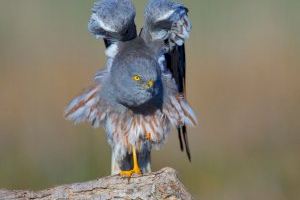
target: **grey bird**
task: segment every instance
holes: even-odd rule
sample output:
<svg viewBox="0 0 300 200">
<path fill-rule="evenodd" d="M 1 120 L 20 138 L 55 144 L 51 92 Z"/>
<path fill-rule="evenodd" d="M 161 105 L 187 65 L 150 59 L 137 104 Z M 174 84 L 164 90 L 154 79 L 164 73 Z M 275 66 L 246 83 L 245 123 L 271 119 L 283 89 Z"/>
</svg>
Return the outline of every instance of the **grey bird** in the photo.
<svg viewBox="0 0 300 200">
<path fill-rule="evenodd" d="M 90 122 L 94 128 L 102 126 L 106 131 L 107 138 L 112 150 L 112 174 L 120 174 L 124 176 L 151 172 L 151 148 L 159 149 L 164 143 L 173 126 L 181 129 L 187 125 L 196 126 L 197 119 L 193 111 L 187 102 L 179 84 L 181 80 L 174 77 L 174 70 L 171 65 L 177 59 L 182 59 L 179 52 L 179 58 L 166 60 L 167 56 L 175 57 L 174 52 L 182 46 L 190 30 L 190 24 L 187 18 L 187 10 L 180 4 L 165 0 L 150 1 L 145 11 L 145 25 L 139 36 L 136 35 L 136 29 L 134 24 L 135 8 L 130 0 L 103 0 L 95 3 L 89 25 L 89 30 L 97 37 L 103 38 L 107 47 L 106 54 L 108 59 L 104 69 L 96 73 L 94 84 L 80 95 L 72 100 L 65 111 L 66 118 L 75 122 Z M 179 65 L 174 69 L 183 70 L 177 68 L 183 67 Z M 128 9 L 128 13 L 123 11 Z"/>
</svg>

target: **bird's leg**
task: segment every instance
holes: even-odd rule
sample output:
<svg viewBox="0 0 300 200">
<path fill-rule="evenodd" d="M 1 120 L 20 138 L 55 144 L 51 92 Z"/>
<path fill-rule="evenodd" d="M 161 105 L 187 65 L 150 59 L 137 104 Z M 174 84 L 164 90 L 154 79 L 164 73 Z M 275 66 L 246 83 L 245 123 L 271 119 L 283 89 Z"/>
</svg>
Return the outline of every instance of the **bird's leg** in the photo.
<svg viewBox="0 0 300 200">
<path fill-rule="evenodd" d="M 130 177 L 134 174 L 141 174 L 141 171 L 139 167 L 137 157 L 136 150 L 134 145 L 132 145 L 133 162 L 133 169 L 128 171 L 121 171 L 120 174 L 121 176 Z"/>
<path fill-rule="evenodd" d="M 141 174 L 141 171 L 139 167 L 137 157 L 136 150 L 134 146 L 132 146 L 133 150 L 133 172 L 137 174 Z"/>
</svg>

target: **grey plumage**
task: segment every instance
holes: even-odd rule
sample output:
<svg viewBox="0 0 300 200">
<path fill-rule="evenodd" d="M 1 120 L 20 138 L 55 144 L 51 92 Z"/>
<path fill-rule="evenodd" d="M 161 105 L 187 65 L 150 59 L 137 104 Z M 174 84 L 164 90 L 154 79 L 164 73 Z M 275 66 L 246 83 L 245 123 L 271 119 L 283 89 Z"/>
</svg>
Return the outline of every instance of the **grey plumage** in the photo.
<svg viewBox="0 0 300 200">
<path fill-rule="evenodd" d="M 106 46 L 109 46 L 112 42 L 119 41 L 128 41 L 135 38 L 137 34 L 136 32 L 136 28 L 134 20 L 136 13 L 135 8 L 131 0 L 104 0 L 100 1 L 96 1 L 92 9 L 92 14 L 88 24 L 88 28 L 90 32 L 98 38 L 104 38 Z"/>
<path fill-rule="evenodd" d="M 169 45 L 168 48 L 172 48 L 176 44 L 180 46 L 183 45 L 184 41 L 189 37 L 189 33 L 191 29 L 191 24 L 187 16 L 188 9 L 182 5 L 183 4 L 168 0 L 150 0 L 148 4 L 145 9 L 144 18 L 145 16 L 145 21 L 143 29 L 141 35 L 145 40 L 149 41 L 162 40 L 166 40 L 167 44 Z"/>
<path fill-rule="evenodd" d="M 186 73 L 185 48 L 184 43 L 186 39 L 188 39 L 191 28 L 191 24 L 187 16 L 188 10 L 183 4 L 176 2 L 168 0 L 150 0 L 148 4 L 145 9 L 145 24 L 143 29 L 141 35 L 144 39 L 148 41 L 153 41 L 162 40 L 166 43 L 164 58 L 165 56 L 165 65 L 168 70 L 170 70 L 176 82 L 178 89 L 179 93 L 186 95 L 185 87 L 186 85 Z M 184 145 L 189 160 L 191 161 L 191 155 L 187 137 L 187 128 L 184 124 L 177 127 L 181 150 L 184 151 Z"/>
<path fill-rule="evenodd" d="M 179 90 L 178 84 L 168 65 L 167 55 L 176 45 L 180 46 L 179 39 L 184 41 L 186 37 L 181 37 L 180 30 L 171 28 L 187 25 L 180 22 L 180 26 L 173 24 L 181 20 L 185 20 L 186 16 L 182 14 L 181 8 L 183 8 L 181 4 L 170 4 L 172 12 L 167 10 L 170 8 L 163 3 L 171 1 L 151 1 L 146 10 L 145 25 L 140 37 L 124 35 L 124 30 L 133 27 L 135 13 L 132 1 L 114 0 L 105 0 L 95 3 L 89 26 L 90 31 L 96 35 L 113 42 L 106 50 L 107 62 L 104 69 L 96 73 L 94 85 L 73 100 L 65 110 L 66 118 L 75 122 L 89 122 L 95 127 L 101 126 L 105 128 L 109 144 L 112 148 L 112 174 L 118 173 L 122 170 L 132 169 L 132 161 L 133 145 L 138 151 L 138 161 L 143 173 L 151 172 L 150 158 L 151 148 L 159 149 L 164 142 L 172 127 L 183 127 L 187 125 L 196 125 L 197 119 L 184 97 Z M 151 24 L 161 20 L 166 21 L 165 17 L 173 22 L 162 30 L 166 35 L 158 34 L 153 32 L 160 32 L 158 27 Z M 159 20 L 147 17 L 151 12 L 157 16 Z M 123 13 L 125 8 L 129 10 L 128 14 Z M 166 14 L 158 13 L 160 9 Z M 178 38 L 172 35 L 179 33 Z M 169 42 L 166 48 L 166 38 Z M 178 12 L 174 14 L 173 9 Z M 117 7 L 116 3 L 121 3 Z M 163 36 L 159 39 L 158 35 Z M 160 8 L 156 8 L 159 4 Z"/>
</svg>

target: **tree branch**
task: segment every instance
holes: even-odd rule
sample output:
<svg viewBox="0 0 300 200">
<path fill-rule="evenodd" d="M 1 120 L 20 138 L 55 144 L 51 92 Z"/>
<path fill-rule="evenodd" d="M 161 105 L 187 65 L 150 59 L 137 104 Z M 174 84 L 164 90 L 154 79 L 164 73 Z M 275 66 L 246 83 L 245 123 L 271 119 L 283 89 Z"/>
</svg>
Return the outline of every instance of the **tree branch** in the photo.
<svg viewBox="0 0 300 200">
<path fill-rule="evenodd" d="M 134 176 L 129 179 L 118 176 L 118 175 L 106 177 L 93 181 L 82 183 L 77 183 L 50 188 L 45 190 L 36 192 L 30 191 L 18 191 L 0 190 L 0 199 L 10 199 L 8 200 L 17 199 L 44 200 L 53 199 L 98 199 L 102 200 L 115 199 L 123 199 L 150 200 L 158 199 L 177 200 L 179 199 L 188 200 L 192 198 L 178 178 L 175 170 L 170 168 L 164 168 L 162 170 L 141 176 Z"/>
</svg>

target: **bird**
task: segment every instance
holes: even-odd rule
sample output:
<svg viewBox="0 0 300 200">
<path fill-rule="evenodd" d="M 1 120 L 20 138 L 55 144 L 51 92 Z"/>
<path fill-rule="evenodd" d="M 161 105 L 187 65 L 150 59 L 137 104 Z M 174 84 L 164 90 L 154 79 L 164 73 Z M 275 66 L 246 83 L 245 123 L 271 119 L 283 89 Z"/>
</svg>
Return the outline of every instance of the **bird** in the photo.
<svg viewBox="0 0 300 200">
<path fill-rule="evenodd" d="M 183 146 L 181 134 L 186 134 L 186 125 L 196 126 L 198 122 L 195 113 L 187 101 L 185 94 L 185 57 L 184 42 L 189 36 L 191 25 L 187 15 L 188 10 L 182 4 L 167 0 L 150 0 L 146 6 L 144 14 L 144 24 L 138 36 L 134 20 L 136 13 L 134 5 L 131 0 L 97 0 L 92 9 L 92 14 L 88 24 L 89 31 L 98 39 L 103 39 L 106 48 L 105 53 L 107 60 L 104 68 L 96 72 L 93 84 L 70 102 L 65 110 L 65 118 L 76 123 L 88 122 L 95 128 L 101 127 L 105 129 L 107 140 L 112 149 L 111 170 L 112 175 L 119 174 L 130 178 L 134 174 L 143 174 L 151 172 L 151 149 L 160 149 L 173 128 L 178 128 L 181 150 Z M 186 135 L 183 135 L 189 159 L 190 154 Z"/>
</svg>

